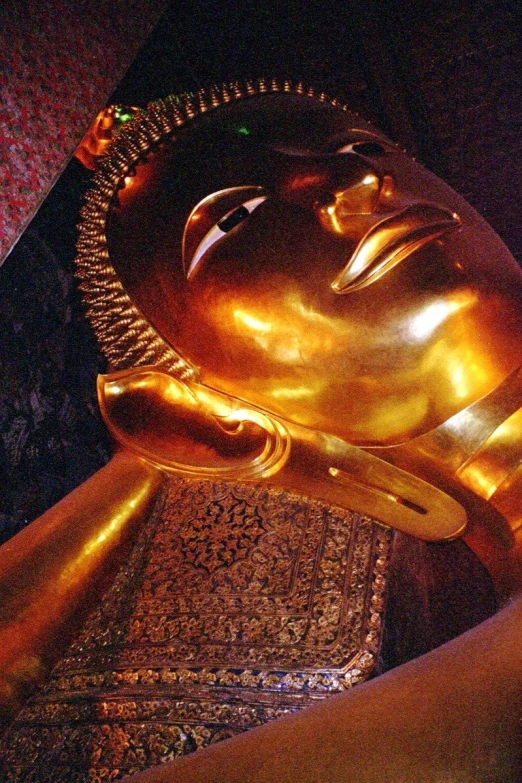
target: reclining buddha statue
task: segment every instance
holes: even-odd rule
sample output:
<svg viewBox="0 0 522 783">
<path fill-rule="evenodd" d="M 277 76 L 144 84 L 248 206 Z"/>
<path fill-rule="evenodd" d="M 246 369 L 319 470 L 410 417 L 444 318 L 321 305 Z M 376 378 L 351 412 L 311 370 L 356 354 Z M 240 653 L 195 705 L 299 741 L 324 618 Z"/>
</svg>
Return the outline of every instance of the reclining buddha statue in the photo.
<svg viewBox="0 0 522 783">
<path fill-rule="evenodd" d="M 0 693 L 6 716 L 16 716 L 2 743 L 7 781 L 135 781 L 369 782 L 518 780 L 522 669 L 520 620 L 522 457 L 522 276 L 504 244 L 465 201 L 347 107 L 294 83 L 260 80 L 155 102 L 124 125 L 100 161 L 82 212 L 76 267 L 88 314 L 110 367 L 98 384 L 100 409 L 116 445 L 112 462 L 0 549 L 3 595 Z M 368 682 L 379 657 L 393 529 L 429 542 L 463 537 L 485 565 L 504 605 L 498 614 L 454 642 Z M 31 685 L 47 679 L 27 700 Z"/>
</svg>

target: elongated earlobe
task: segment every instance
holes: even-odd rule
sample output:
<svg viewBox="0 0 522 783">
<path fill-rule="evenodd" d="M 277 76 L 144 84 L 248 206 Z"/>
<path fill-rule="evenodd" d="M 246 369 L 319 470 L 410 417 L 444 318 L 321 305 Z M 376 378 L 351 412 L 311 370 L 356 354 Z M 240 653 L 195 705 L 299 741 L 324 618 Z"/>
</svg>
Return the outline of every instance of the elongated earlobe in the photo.
<svg viewBox="0 0 522 783">
<path fill-rule="evenodd" d="M 99 402 L 104 421 L 119 444 L 169 472 L 226 479 L 231 478 L 251 480 L 271 475 L 283 466 L 289 454 L 290 442 L 288 434 L 282 425 L 261 412 L 242 405 L 235 405 L 238 401 L 202 388 L 203 400 L 194 388 L 153 367 L 142 367 L 98 377 Z"/>
</svg>

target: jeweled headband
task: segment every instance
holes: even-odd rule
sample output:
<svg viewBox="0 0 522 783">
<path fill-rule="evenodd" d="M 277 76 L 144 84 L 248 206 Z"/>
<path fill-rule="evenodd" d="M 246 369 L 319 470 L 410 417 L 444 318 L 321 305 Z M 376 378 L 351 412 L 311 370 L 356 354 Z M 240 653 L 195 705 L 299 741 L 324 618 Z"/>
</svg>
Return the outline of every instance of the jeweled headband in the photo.
<svg viewBox="0 0 522 783">
<path fill-rule="evenodd" d="M 210 111 L 230 102 L 266 93 L 287 93 L 312 97 L 344 111 L 348 108 L 305 85 L 287 80 L 261 80 L 236 82 L 200 91 L 193 95 L 171 96 L 154 102 L 123 126 L 115 141 L 101 159 L 81 213 L 76 262 L 80 287 L 87 310 L 87 316 L 94 330 L 100 345 L 113 370 L 142 365 L 155 365 L 168 371 L 180 379 L 196 379 L 197 370 L 181 357 L 148 321 L 126 292 L 109 258 L 106 233 L 107 214 L 126 178 L 157 144 L 175 137 L 176 130 L 197 115 Z"/>
</svg>

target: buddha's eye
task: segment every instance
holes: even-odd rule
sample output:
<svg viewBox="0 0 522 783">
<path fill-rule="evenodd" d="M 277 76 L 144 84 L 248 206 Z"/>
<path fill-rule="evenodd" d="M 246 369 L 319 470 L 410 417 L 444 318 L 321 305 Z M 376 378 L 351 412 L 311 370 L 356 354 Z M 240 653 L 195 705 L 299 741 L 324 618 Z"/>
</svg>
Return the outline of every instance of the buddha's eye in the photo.
<svg viewBox="0 0 522 783">
<path fill-rule="evenodd" d="M 368 141 L 358 141 L 345 145 L 337 150 L 338 153 L 356 153 L 366 157 L 381 157 L 385 155 L 387 151 L 384 145 L 378 142 Z"/>
<path fill-rule="evenodd" d="M 381 136 L 368 130 L 357 129 L 353 129 L 342 134 L 338 134 L 327 141 L 324 148 L 325 153 L 333 154 L 347 154 L 351 153 L 370 158 L 379 158 L 389 154 L 397 153 L 401 152 L 400 148 L 392 142 Z"/>
<path fill-rule="evenodd" d="M 210 248 L 220 241 L 231 231 L 249 218 L 252 213 L 266 200 L 266 195 L 262 193 L 262 188 L 254 186 L 235 187 L 212 194 L 201 201 L 192 211 L 186 223 L 183 239 L 183 263 L 187 280 L 193 275 L 202 259 Z"/>
</svg>

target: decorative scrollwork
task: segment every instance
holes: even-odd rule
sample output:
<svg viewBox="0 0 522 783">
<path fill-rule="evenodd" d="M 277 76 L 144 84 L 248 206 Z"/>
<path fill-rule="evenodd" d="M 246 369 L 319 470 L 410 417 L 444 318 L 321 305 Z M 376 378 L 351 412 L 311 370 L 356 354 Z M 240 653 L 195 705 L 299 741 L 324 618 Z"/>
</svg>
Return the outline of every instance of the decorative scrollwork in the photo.
<svg viewBox="0 0 522 783">
<path fill-rule="evenodd" d="M 173 478 L 126 565 L 43 691 L 26 706 L 7 736 L 3 752 L 12 773 L 10 781 L 46 780 L 50 783 L 112 781 L 281 716 L 365 680 L 375 668 L 380 640 L 391 533 L 367 518 L 278 490 L 253 486 Z"/>
</svg>

